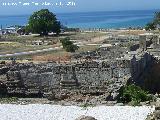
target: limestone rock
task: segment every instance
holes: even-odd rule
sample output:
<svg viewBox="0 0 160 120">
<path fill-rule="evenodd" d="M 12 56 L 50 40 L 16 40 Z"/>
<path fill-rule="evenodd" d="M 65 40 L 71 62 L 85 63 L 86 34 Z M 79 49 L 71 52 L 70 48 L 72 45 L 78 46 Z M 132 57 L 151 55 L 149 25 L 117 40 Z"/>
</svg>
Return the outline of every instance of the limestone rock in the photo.
<svg viewBox="0 0 160 120">
<path fill-rule="evenodd" d="M 155 111 L 155 118 L 159 120 L 160 118 L 160 110 L 156 110 L 158 111 Z"/>
<path fill-rule="evenodd" d="M 74 120 L 98 120 L 94 118 L 95 117 L 87 116 L 81 116 L 78 118 Z"/>
</svg>

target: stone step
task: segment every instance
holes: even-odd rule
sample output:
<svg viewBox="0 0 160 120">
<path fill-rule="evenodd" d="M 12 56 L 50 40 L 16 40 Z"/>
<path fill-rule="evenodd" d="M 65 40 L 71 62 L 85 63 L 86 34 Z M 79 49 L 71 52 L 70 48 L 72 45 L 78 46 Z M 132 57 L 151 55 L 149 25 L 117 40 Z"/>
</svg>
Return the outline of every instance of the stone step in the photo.
<svg viewBox="0 0 160 120">
<path fill-rule="evenodd" d="M 19 83 L 21 81 L 19 80 L 15 80 L 11 81 L 7 81 L 4 83 L 8 84 L 12 84 Z"/>
<path fill-rule="evenodd" d="M 21 94 L 25 93 L 25 89 L 23 88 L 15 88 L 17 89 L 11 88 L 7 88 L 7 92 L 10 94 L 18 94 L 16 93 Z"/>
<path fill-rule="evenodd" d="M 65 90 L 70 89 L 77 89 L 77 86 L 66 86 L 68 87 L 64 86 L 60 88 L 63 89 L 67 89 Z"/>
<path fill-rule="evenodd" d="M 65 88 L 70 87 L 76 87 L 78 85 L 76 81 L 73 81 L 69 80 L 71 81 L 67 80 L 69 81 L 65 80 L 67 81 L 62 81 L 60 82 L 60 86 L 64 88 L 65 86 Z"/>
<path fill-rule="evenodd" d="M 39 93 L 41 91 L 38 89 L 29 89 L 25 92 L 28 93 Z"/>
<path fill-rule="evenodd" d="M 70 84 L 71 85 L 61 85 L 61 87 L 76 87 L 78 85 L 74 85 Z"/>
<path fill-rule="evenodd" d="M 60 81 L 61 84 L 74 84 L 78 82 L 75 81 L 68 80 L 64 81 Z"/>
</svg>

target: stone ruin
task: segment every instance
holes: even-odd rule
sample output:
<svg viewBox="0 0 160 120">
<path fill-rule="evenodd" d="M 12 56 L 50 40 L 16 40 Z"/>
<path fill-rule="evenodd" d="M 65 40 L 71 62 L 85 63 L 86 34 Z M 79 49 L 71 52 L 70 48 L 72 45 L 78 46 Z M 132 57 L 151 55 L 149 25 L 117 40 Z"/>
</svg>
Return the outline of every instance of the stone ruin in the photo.
<svg viewBox="0 0 160 120">
<path fill-rule="evenodd" d="M 52 91 L 60 91 L 64 89 L 72 90 L 76 90 L 87 93 L 98 92 L 114 92 L 118 91 L 121 87 L 126 84 L 129 79 L 137 79 L 137 78 L 152 60 L 152 56 L 146 53 L 139 58 L 135 56 L 130 60 L 121 59 L 117 60 L 109 61 L 101 61 L 99 62 L 93 61 L 78 63 L 63 64 L 51 63 L 41 63 L 37 64 L 31 63 L 17 63 L 13 65 L 6 65 L 0 68 L 0 87 L 2 89 L 0 94 L 7 95 L 34 96 L 35 95 L 40 97 L 45 96 L 43 95 Z"/>
</svg>

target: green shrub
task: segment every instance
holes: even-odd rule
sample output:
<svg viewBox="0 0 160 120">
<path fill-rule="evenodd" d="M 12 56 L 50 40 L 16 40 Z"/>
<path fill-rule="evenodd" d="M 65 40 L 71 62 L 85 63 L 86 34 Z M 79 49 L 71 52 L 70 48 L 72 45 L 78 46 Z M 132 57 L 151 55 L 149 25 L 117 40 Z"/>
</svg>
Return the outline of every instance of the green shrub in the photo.
<svg viewBox="0 0 160 120">
<path fill-rule="evenodd" d="M 148 23 L 145 27 L 146 32 L 147 31 L 151 30 L 155 30 L 156 29 L 156 25 L 152 22 L 150 23 Z"/>
<path fill-rule="evenodd" d="M 130 102 L 134 104 L 135 105 L 137 105 L 141 102 L 143 102 L 151 100 L 151 96 L 147 94 L 149 93 L 143 90 L 139 87 L 133 84 L 131 85 L 125 86 L 120 89 L 119 98 L 118 102 L 119 100 L 119 102 L 128 103 Z"/>
<path fill-rule="evenodd" d="M 16 97 L 8 97 L 4 98 L 0 98 L 0 103 L 8 103 L 17 102 L 18 100 L 18 98 Z"/>
<path fill-rule="evenodd" d="M 76 52 L 74 51 L 78 50 L 79 47 L 76 45 L 74 45 L 72 41 L 71 42 L 69 37 L 67 37 L 63 39 L 59 42 L 61 42 L 64 49 L 68 52 Z"/>
</svg>

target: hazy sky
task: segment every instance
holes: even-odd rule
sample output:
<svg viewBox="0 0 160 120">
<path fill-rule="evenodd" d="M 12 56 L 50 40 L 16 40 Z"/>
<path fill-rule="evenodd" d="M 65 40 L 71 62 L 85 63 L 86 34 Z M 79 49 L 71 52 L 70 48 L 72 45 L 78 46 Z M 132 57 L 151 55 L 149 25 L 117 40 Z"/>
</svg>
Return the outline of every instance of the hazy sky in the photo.
<svg viewBox="0 0 160 120">
<path fill-rule="evenodd" d="M 38 10 L 42 8 L 47 8 L 51 10 L 51 11 L 56 13 L 75 12 L 79 12 L 98 11 L 107 11 L 126 10 L 145 10 L 156 9 L 160 9 L 160 0 L 0 0 L 0 15 L 6 15 L 25 14 L 30 14 L 34 11 Z M 74 1 L 76 4 L 76 6 L 75 7 L 71 6 L 66 7 L 58 7 L 54 5 L 52 6 L 41 6 L 43 5 L 36 6 L 32 4 L 32 5 L 27 6 L 23 6 L 22 3 L 26 3 L 37 2 L 40 4 L 45 1 L 53 3 L 53 4 L 61 2 L 64 4 L 70 1 Z M 18 6 L 3 6 L 2 3 L 17 3 L 22 2 L 21 5 L 19 3 Z"/>
</svg>

